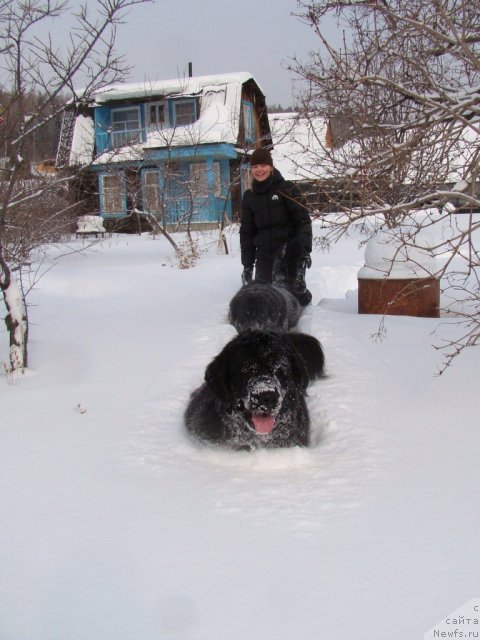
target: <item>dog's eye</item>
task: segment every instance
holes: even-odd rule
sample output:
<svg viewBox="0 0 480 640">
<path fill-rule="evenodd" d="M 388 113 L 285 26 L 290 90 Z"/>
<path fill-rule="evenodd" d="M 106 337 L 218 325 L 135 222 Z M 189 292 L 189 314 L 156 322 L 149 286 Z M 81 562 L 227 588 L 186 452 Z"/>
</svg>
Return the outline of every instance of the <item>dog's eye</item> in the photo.
<svg viewBox="0 0 480 640">
<path fill-rule="evenodd" d="M 255 364 L 248 363 L 250 364 L 245 364 L 241 367 L 241 371 L 247 378 L 251 378 L 256 376 L 258 374 L 257 367 Z"/>
<path fill-rule="evenodd" d="M 275 370 L 275 374 L 278 379 L 280 382 L 284 382 L 288 379 L 289 375 L 287 370 L 286 367 L 282 366 L 278 366 Z"/>
</svg>

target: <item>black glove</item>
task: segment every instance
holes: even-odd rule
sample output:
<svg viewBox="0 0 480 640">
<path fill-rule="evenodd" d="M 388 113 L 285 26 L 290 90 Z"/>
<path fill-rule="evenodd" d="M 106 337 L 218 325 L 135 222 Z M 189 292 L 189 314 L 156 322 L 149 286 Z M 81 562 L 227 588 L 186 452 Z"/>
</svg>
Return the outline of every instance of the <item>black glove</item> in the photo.
<svg viewBox="0 0 480 640">
<path fill-rule="evenodd" d="M 303 260 L 303 264 L 305 268 L 310 268 L 312 264 L 312 261 L 311 256 L 309 252 L 306 252 L 304 255 Z"/>
<path fill-rule="evenodd" d="M 253 277 L 253 267 L 245 267 L 242 274 L 241 279 L 242 279 L 242 283 L 244 286 L 252 283 Z"/>
</svg>

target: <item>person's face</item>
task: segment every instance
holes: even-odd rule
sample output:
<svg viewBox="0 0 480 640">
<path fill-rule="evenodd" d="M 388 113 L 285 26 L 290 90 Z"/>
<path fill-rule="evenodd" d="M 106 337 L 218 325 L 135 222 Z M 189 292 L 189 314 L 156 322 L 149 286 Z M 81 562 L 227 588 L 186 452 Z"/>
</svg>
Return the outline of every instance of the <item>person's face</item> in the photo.
<svg viewBox="0 0 480 640">
<path fill-rule="evenodd" d="M 273 171 L 273 167 L 268 164 L 256 164 L 252 165 L 251 169 L 254 180 L 261 182 L 269 178 Z"/>
</svg>

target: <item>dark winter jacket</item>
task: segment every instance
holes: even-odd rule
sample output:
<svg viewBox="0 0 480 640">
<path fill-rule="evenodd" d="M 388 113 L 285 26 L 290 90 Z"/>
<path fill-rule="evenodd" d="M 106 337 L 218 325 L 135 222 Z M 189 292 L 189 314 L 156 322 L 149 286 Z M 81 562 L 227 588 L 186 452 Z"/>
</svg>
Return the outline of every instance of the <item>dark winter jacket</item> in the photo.
<svg viewBox="0 0 480 640">
<path fill-rule="evenodd" d="M 298 236 L 302 240 L 306 254 L 312 251 L 312 227 L 309 213 L 304 203 L 300 190 L 292 183 L 284 179 L 278 170 L 274 168 L 272 177 L 263 182 L 253 181 L 252 188 L 246 191 L 243 196 L 240 232 L 241 260 L 244 267 L 252 267 L 259 255 L 272 258 L 279 247 L 293 238 Z"/>
</svg>

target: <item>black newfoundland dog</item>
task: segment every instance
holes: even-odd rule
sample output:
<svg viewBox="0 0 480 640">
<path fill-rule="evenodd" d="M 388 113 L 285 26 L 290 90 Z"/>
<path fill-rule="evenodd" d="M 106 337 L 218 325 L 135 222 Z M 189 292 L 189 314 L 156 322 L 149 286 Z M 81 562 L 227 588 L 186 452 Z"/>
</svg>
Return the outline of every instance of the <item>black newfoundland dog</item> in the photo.
<svg viewBox="0 0 480 640">
<path fill-rule="evenodd" d="M 229 342 L 207 367 L 204 384 L 192 394 L 185 415 L 186 429 L 199 440 L 227 446 L 236 449 L 272 448 L 298 446 L 307 446 L 309 442 L 309 417 L 305 399 L 307 385 L 313 379 L 324 375 L 324 354 L 319 341 L 310 335 L 298 333 L 279 333 L 251 330 L 242 333 Z"/>
<path fill-rule="evenodd" d="M 229 310 L 229 321 L 236 329 L 240 333 L 249 329 L 258 329 L 276 331 L 287 331 L 296 326 L 303 309 L 296 297 L 285 287 L 276 285 L 256 283 L 252 283 L 241 288 L 230 301 Z"/>
</svg>

